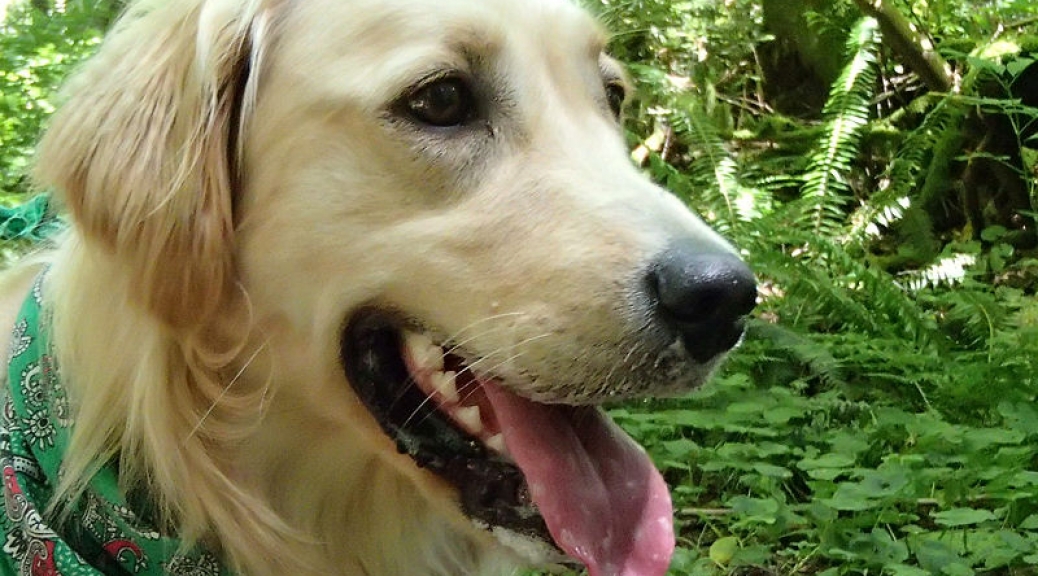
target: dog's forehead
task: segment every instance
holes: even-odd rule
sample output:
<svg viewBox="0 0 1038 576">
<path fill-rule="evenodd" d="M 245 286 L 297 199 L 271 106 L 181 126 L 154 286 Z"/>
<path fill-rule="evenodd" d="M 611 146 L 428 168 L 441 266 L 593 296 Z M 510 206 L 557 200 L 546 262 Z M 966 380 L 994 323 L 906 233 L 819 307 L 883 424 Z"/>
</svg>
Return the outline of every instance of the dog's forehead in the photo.
<svg viewBox="0 0 1038 576">
<path fill-rule="evenodd" d="M 550 39 L 555 43 L 581 43 L 600 50 L 605 37 L 595 20 L 584 10 L 568 0 L 351 0 L 307 3 L 302 6 L 294 5 L 290 10 L 308 10 L 317 20 L 308 26 L 312 33 L 323 26 L 331 35 L 343 38 L 356 38 L 356 32 L 366 32 L 369 36 L 381 36 L 385 41 L 448 40 L 496 45 L 515 37 Z"/>
<path fill-rule="evenodd" d="M 559 53 L 596 61 L 608 38 L 596 20 L 570 0 L 323 0 L 319 2 L 289 3 L 281 35 L 294 37 L 282 43 L 286 67 L 296 70 L 310 69 L 326 83 L 331 78 L 371 78 L 371 89 L 399 86 L 399 82 L 413 82 L 413 76 L 431 65 L 453 66 L 461 56 L 490 59 L 507 56 L 508 51 L 521 52 L 525 58 L 555 58 Z"/>
</svg>

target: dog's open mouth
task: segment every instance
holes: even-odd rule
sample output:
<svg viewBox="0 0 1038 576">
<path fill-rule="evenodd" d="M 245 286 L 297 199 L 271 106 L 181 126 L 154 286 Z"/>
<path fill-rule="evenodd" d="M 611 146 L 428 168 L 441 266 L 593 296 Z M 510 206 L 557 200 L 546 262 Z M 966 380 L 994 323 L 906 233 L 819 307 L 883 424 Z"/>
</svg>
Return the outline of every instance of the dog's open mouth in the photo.
<svg viewBox="0 0 1038 576">
<path fill-rule="evenodd" d="M 371 413 L 404 454 L 458 488 L 462 510 L 477 523 L 498 534 L 519 534 L 527 547 L 533 542 L 548 543 L 588 566 L 591 576 L 652 576 L 665 574 L 674 546 L 671 503 L 667 487 L 644 451 L 597 407 L 554 405 L 532 402 L 511 391 L 509 384 L 479 370 L 479 361 L 409 325 L 393 315 L 368 308 L 352 316 L 343 335 L 342 358 L 348 380 Z M 526 550 L 527 555 L 545 557 L 544 550 Z"/>
</svg>

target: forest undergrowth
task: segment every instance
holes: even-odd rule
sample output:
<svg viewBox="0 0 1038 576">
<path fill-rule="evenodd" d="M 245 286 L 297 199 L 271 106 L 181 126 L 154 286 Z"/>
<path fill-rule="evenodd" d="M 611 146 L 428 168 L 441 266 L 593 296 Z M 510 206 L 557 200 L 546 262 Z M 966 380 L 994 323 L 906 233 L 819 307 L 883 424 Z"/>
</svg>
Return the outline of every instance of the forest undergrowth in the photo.
<svg viewBox="0 0 1038 576">
<path fill-rule="evenodd" d="M 805 47 L 768 29 L 769 2 L 602 2 L 596 4 L 618 32 L 613 50 L 630 61 L 642 92 L 628 126 L 637 159 L 742 249 L 760 277 L 761 303 L 743 344 L 713 383 L 683 400 L 651 401 L 614 410 L 614 416 L 646 445 L 674 488 L 681 546 L 671 574 L 1038 574 L 1038 302 L 1036 300 L 1034 201 L 1038 150 L 1038 69 L 1032 32 L 1038 9 L 1024 3 L 871 3 L 890 12 L 874 14 L 851 2 L 770 3 L 803 7 L 802 17 L 817 46 L 842 55 L 841 64 L 823 84 L 809 77 L 799 85 L 786 76 L 813 76 L 796 68 L 811 57 Z M 931 42 L 937 47 L 937 79 L 927 80 L 901 42 Z M 891 18 L 911 21 L 919 35 L 895 40 Z M 827 87 L 811 98 L 812 81 Z"/>
</svg>

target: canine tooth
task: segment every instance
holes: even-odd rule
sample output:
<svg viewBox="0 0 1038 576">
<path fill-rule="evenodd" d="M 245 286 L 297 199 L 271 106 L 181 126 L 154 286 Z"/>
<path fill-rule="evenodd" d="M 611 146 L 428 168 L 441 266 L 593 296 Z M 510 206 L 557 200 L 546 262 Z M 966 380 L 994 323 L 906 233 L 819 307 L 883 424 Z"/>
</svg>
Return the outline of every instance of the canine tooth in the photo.
<svg viewBox="0 0 1038 576">
<path fill-rule="evenodd" d="M 507 454 L 507 449 L 502 434 L 498 433 L 488 438 L 484 442 L 488 448 L 502 454 Z"/>
<path fill-rule="evenodd" d="M 455 382 L 456 372 L 452 371 L 439 372 L 432 375 L 432 383 L 436 392 L 440 394 L 446 401 L 453 402 L 457 402 L 460 398 Z"/>
<path fill-rule="evenodd" d="M 406 331 L 406 338 L 409 345 L 410 346 L 416 349 L 424 349 L 432 346 L 432 340 L 427 334 L 410 331 Z"/>
<path fill-rule="evenodd" d="M 405 340 L 407 347 L 415 357 L 415 361 L 423 361 L 427 351 L 432 345 L 432 341 L 427 335 L 409 331 L 405 332 Z"/>
<path fill-rule="evenodd" d="M 444 367 L 444 356 L 442 348 L 432 344 L 426 351 L 426 358 L 425 367 L 435 372 L 441 372 Z"/>
<path fill-rule="evenodd" d="M 419 367 L 433 371 L 441 371 L 443 367 L 443 360 L 442 349 L 434 344 L 430 337 L 426 334 L 407 331 L 405 335 L 405 339 L 406 345 L 409 350 L 414 361 Z"/>
<path fill-rule="evenodd" d="M 471 406 L 469 407 L 460 407 L 454 410 L 453 414 L 458 421 L 469 433 L 478 434 L 482 431 L 482 422 L 479 406 Z"/>
</svg>

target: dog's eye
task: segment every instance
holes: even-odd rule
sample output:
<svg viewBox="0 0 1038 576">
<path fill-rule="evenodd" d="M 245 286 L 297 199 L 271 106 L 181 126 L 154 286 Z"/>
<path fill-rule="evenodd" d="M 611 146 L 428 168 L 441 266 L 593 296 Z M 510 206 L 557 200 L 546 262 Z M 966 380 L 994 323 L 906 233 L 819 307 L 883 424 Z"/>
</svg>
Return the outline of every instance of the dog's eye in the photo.
<svg viewBox="0 0 1038 576">
<path fill-rule="evenodd" d="M 605 87 L 606 97 L 609 106 L 614 115 L 619 118 L 622 112 L 623 106 L 627 97 L 627 91 L 625 86 L 621 82 L 615 81 L 606 83 Z"/>
<path fill-rule="evenodd" d="M 458 126 L 472 119 L 476 114 L 475 98 L 467 83 L 460 77 L 445 77 L 422 85 L 405 98 L 404 104 L 407 114 L 419 122 L 438 127 Z"/>
</svg>

